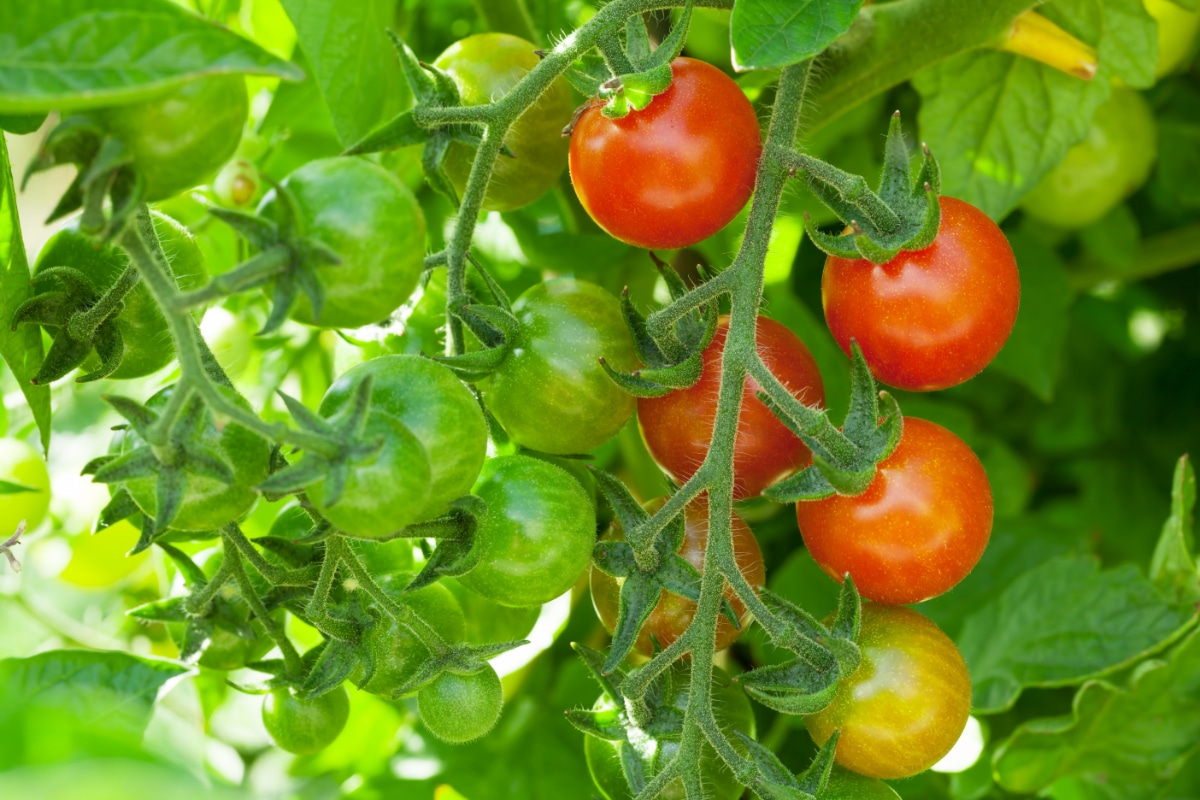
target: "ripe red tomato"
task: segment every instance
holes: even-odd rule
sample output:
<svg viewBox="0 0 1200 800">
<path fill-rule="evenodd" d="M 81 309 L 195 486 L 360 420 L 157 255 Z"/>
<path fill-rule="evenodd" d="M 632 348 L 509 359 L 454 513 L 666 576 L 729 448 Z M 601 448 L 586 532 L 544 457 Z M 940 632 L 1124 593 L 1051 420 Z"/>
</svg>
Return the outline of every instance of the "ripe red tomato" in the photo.
<svg viewBox="0 0 1200 800">
<path fill-rule="evenodd" d="M 658 464 L 677 482 L 683 483 L 695 473 L 708 453 L 715 419 L 720 375 L 720 359 L 728 329 L 728 317 L 721 317 L 716 334 L 704 354 L 702 376 L 694 386 L 659 397 L 638 400 L 638 419 L 647 447 Z M 745 388 L 734 455 L 735 499 L 751 497 L 810 463 L 811 455 L 807 447 L 757 399 L 758 383 L 748 378 Z M 793 394 L 808 405 L 824 406 L 824 390 L 818 366 L 804 343 L 784 325 L 760 315 L 757 321 L 757 348 L 766 365 Z"/>
<path fill-rule="evenodd" d="M 1018 311 L 1020 284 L 1015 257 L 1002 231 L 987 215 L 968 203 L 951 197 L 940 197 L 942 219 L 937 237 L 931 246 L 919 251 L 903 251 L 888 263 L 879 266 L 865 259 L 827 258 L 822 279 L 823 306 L 831 333 L 845 352 L 850 353 L 850 338 L 856 339 L 875 377 L 889 385 L 910 391 L 931 391 L 957 385 L 979 373 L 1000 351 L 1012 329 Z"/>
<path fill-rule="evenodd" d="M 683 57 L 672 61 L 673 82 L 667 91 L 653 99 L 647 107 L 619 119 L 608 119 L 596 104 L 580 115 L 570 139 L 569 170 L 579 200 L 595 221 L 611 235 L 631 245 L 647 248 L 673 249 L 693 244 L 716 233 L 733 219 L 751 196 L 761 145 L 761 133 L 755 111 L 735 82 L 713 65 Z"/>
<path fill-rule="evenodd" d="M 964 442 L 945 428 L 925 420 L 907 417 L 896 450 L 879 464 L 877 475 L 865 493 L 854 497 L 837 495 L 822 500 L 798 502 L 796 511 L 799 526 L 807 548 L 825 572 L 840 581 L 848 571 L 862 596 L 882 603 L 905 604 L 920 602 L 948 591 L 971 571 L 986 548 L 992 524 L 993 500 L 988 478 L 978 458 Z"/>
<path fill-rule="evenodd" d="M 858 669 L 841 683 L 837 695 L 829 707 L 805 718 L 806 727 L 817 744 L 824 744 L 835 731 L 841 731 L 834 760 L 852 771 L 874 778 L 895 779 L 914 775 L 937 763 L 954 746 L 965 727 L 971 706 L 971 685 L 967 667 L 957 647 L 934 623 L 910 608 L 864 604 L 859 644 L 863 659 Z"/>
<path fill-rule="evenodd" d="M 642 630 L 634 647 L 645 655 L 653 655 L 651 635 L 664 649 L 684 634 L 695 614 L 697 604 L 678 595 L 664 591 Z M 709 502 L 705 494 L 690 502 L 685 508 L 685 539 L 677 553 L 702 572 L 709 536 Z M 735 513 L 732 518 L 732 530 L 735 559 L 741 572 L 753 587 L 759 588 L 765 585 L 765 570 L 761 550 L 749 526 Z M 622 579 L 614 578 L 593 567 L 591 573 L 591 588 L 594 606 L 605 628 L 612 633 L 616 625 Z M 741 632 L 722 616 L 718 620 L 716 632 L 716 649 L 724 649 L 737 640 Z M 744 621 L 747 610 L 728 587 L 725 593 L 739 619 Z M 603 538 L 607 540 L 624 540 L 625 534 L 619 522 L 615 522 Z M 666 502 L 665 496 L 646 504 L 647 510 L 654 512 Z"/>
</svg>

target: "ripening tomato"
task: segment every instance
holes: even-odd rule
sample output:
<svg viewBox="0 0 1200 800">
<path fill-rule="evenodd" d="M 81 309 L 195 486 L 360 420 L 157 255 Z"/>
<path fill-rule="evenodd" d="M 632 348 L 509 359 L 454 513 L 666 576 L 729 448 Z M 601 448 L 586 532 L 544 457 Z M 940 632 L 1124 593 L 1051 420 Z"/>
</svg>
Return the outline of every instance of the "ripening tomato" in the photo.
<svg viewBox="0 0 1200 800">
<path fill-rule="evenodd" d="M 721 357 L 729 325 L 727 316 L 721 318 L 714 338 L 703 355 L 703 372 L 697 384 L 657 398 L 644 398 L 637 401 L 639 425 L 649 451 L 659 465 L 680 485 L 695 473 L 708 453 L 717 409 Z M 745 386 L 734 455 L 735 499 L 753 497 L 810 463 L 811 455 L 807 447 L 757 398 L 758 383 L 748 378 Z M 818 366 L 804 343 L 784 325 L 760 315 L 757 324 L 757 349 L 766 366 L 804 404 L 820 407 L 824 406 L 824 390 Z"/>
<path fill-rule="evenodd" d="M 963 200 L 942 196 L 940 229 L 933 244 L 919 251 L 903 251 L 886 264 L 877 265 L 866 259 L 827 258 L 822 278 L 822 300 L 829 329 L 842 349 L 849 355 L 851 339 L 856 339 L 875 378 L 893 387 L 913 391 L 931 391 L 957 385 L 979 373 L 1002 348 L 1016 320 L 1020 293 L 1020 282 L 1015 257 L 1002 231 L 986 214 Z"/>
<path fill-rule="evenodd" d="M 683 56 L 672 61 L 672 85 L 640 111 L 634 110 L 622 119 L 605 118 L 598 104 L 586 109 L 575 124 L 570 143 L 570 173 L 579 201 L 598 224 L 617 239 L 638 247 L 672 249 L 688 246 L 714 235 L 737 215 L 752 194 L 761 146 L 761 133 L 755 111 L 736 83 L 715 66 Z"/>
<path fill-rule="evenodd" d="M 934 623 L 912 609 L 868 603 L 862 607 L 862 624 L 859 642 L 863 661 L 853 674 L 840 683 L 836 697 L 828 708 L 805 718 L 805 726 L 818 745 L 824 744 L 835 731 L 840 731 L 835 758 L 843 767 L 872 778 L 897 779 L 914 775 L 934 765 L 954 746 L 966 725 L 971 705 L 971 685 L 967 667 L 957 647 Z"/>
<path fill-rule="evenodd" d="M 827 574 L 840 581 L 849 572 L 862 596 L 882 603 L 905 604 L 920 602 L 948 591 L 972 570 L 986 548 L 992 524 L 993 500 L 988 478 L 978 458 L 964 442 L 945 428 L 919 418 L 904 418 L 902 436 L 894 452 L 879 464 L 877 475 L 864 494 L 798 502 L 796 510 L 800 531 L 812 556 Z"/>
<path fill-rule="evenodd" d="M 637 651 L 650 656 L 654 652 L 651 635 L 663 649 L 681 637 L 691 623 L 696 611 L 695 602 L 664 590 L 658 603 L 644 624 L 635 645 Z M 709 503 L 706 495 L 702 495 L 685 506 L 685 538 L 677 553 L 702 573 L 709 535 Z M 749 526 L 735 513 L 732 518 L 732 531 L 735 559 L 740 571 L 750 584 L 757 589 L 765 585 L 765 571 L 762 554 L 757 541 Z M 615 629 L 618 614 L 620 591 L 623 580 L 608 575 L 593 566 L 591 573 L 591 588 L 594 606 L 605 627 L 611 634 Z M 726 617 L 720 616 L 716 631 L 716 649 L 729 647 L 741 634 Z M 725 594 L 739 620 L 745 621 L 748 612 L 731 588 L 727 586 Z M 625 534 L 619 522 L 615 520 L 604 540 L 624 540 Z M 666 502 L 665 496 L 646 504 L 647 510 L 654 512 Z"/>
</svg>

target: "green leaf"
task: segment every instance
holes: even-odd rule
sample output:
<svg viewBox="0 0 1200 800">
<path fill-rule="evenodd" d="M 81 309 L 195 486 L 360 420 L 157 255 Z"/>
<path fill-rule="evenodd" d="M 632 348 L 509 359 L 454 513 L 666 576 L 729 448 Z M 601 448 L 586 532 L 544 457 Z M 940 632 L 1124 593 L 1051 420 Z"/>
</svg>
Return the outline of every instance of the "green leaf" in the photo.
<svg viewBox="0 0 1200 800">
<path fill-rule="evenodd" d="M 73 759 L 86 754 L 103 754 L 117 749 L 138 748 L 157 696 L 167 682 L 188 670 L 174 663 L 141 658 L 121 652 L 58 650 L 44 652 L 30 658 L 0 660 L 0 730 L 4 730 L 4 745 L 0 750 L 0 771 L 21 764 Z"/>
<path fill-rule="evenodd" d="M 735 67 L 739 70 L 776 68 L 798 63 L 818 54 L 849 29 L 862 4 L 862 0 L 739 0 L 734 6 L 731 18 L 731 35 Z"/>
<path fill-rule="evenodd" d="M 922 96 L 919 122 L 922 135 L 941 164 L 944 193 L 970 202 L 997 220 L 1005 216 L 1038 181 L 1061 161 L 1068 149 L 1086 136 L 1095 109 L 1108 97 L 1112 89 L 1102 73 L 1089 83 L 1067 75 L 1048 66 L 1011 54 L 978 49 L 951 59 L 918 74 L 912 82 Z M 1041 113 L 1028 113 L 1035 107 Z"/>
<path fill-rule="evenodd" d="M 1186 454 L 1177 463 L 1172 486 L 1171 513 L 1164 526 L 1151 563 L 1150 577 L 1163 591 L 1180 602 L 1200 601 L 1200 577 L 1194 557 L 1195 545 L 1193 512 L 1196 500 L 1196 483 L 1195 472 L 1189 458 Z"/>
<path fill-rule="evenodd" d="M 54 110 L 65 111 L 133 103 L 206 74 L 247 73 L 300 81 L 304 73 L 252 43 L 165 0 L 45 0 L 35 3 L 0 3 L 0 76 L 0 105 L 8 113 L 36 113 Z"/>
<path fill-rule="evenodd" d="M 1097 43 L 1098 60 L 1103 71 L 1114 75 L 1135 88 L 1147 88 L 1153 85 L 1158 54 L 1157 26 L 1146 9 L 1143 0 L 1056 0 L 1038 10 L 1073 35 L 1090 43 Z"/>
<path fill-rule="evenodd" d="M 1189 754 L 1196 752 L 1200 737 L 1200 634 L 1194 633 L 1165 660 L 1150 660 L 1136 668 L 1126 685 L 1093 680 L 1084 685 L 1075 696 L 1071 714 L 1060 717 L 1035 719 L 1022 724 L 999 750 L 993 766 L 1001 787 L 1018 794 L 1048 793 L 1054 796 L 1071 797 L 1098 795 L 1115 800 L 1142 800 L 1156 795 L 1156 790 L 1178 771 Z"/>
<path fill-rule="evenodd" d="M 1061 366 L 1062 356 L 1070 319 L 1069 311 L 1074 299 L 1064 264 L 1057 253 L 1041 242 L 1019 231 L 1008 235 L 1015 254 L 1021 281 L 1021 298 L 1016 322 L 1008 340 L 989 367 L 1006 375 L 1025 386 L 1043 401 L 1050 401 L 1053 397 Z"/>
<path fill-rule="evenodd" d="M 350 4 L 333 0 L 281 0 L 296 29 L 299 44 L 311 66 L 312 75 L 328 108 L 341 143 L 347 146 L 361 139 L 381 122 L 392 117 L 411 103 L 411 95 L 386 30 L 395 24 L 395 0 L 358 0 Z"/>
<path fill-rule="evenodd" d="M 41 333 L 37 326 L 23 326 L 16 331 L 11 330 L 10 322 L 16 309 L 31 295 L 30 273 L 21 232 L 14 185 L 5 137 L 0 133 L 0 353 L 9 367 L 28 403 L 41 433 L 43 448 L 49 448 L 51 411 L 49 385 L 32 385 L 31 380 L 37 373 L 44 357 Z"/>
<path fill-rule="evenodd" d="M 35 132 L 46 121 L 47 113 L 33 113 L 31 114 L 0 114 L 0 129 L 16 134 L 27 134 Z"/>
<path fill-rule="evenodd" d="M 1101 572 L 1095 559 L 1076 557 L 1054 559 L 1022 575 L 999 596 L 967 619 L 958 642 L 972 675 L 974 712 L 995 714 L 1012 706 L 1024 688 L 1072 685 L 1118 670 L 1164 647 L 1180 636 L 1195 619 L 1196 608 L 1170 604 L 1132 564 Z"/>
</svg>

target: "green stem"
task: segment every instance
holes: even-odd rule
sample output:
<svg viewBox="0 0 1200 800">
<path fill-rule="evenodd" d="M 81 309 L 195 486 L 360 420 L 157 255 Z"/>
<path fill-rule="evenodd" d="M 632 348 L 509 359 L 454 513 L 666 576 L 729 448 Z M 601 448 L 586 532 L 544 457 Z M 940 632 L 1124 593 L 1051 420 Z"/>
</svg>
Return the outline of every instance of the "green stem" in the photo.
<svg viewBox="0 0 1200 800">
<path fill-rule="evenodd" d="M 1082 259 L 1072 266 L 1070 278 L 1076 289 L 1087 290 L 1107 281 L 1133 282 L 1200 264 L 1200 224 L 1194 224 L 1158 234 L 1143 240 L 1129 268 L 1114 268 L 1104 264 L 1092 257 Z"/>
<path fill-rule="evenodd" d="M 255 590 L 242 562 L 242 553 L 227 532 L 224 535 L 225 563 L 231 563 L 234 577 L 251 611 L 262 623 L 269 636 L 280 649 L 289 673 L 299 675 L 303 668 L 302 660 L 287 636 L 281 623 L 272 616 Z"/>
<path fill-rule="evenodd" d="M 259 286 L 284 272 L 292 262 L 292 254 L 290 249 L 283 245 L 275 245 L 258 254 L 227 272 L 214 278 L 205 286 L 195 290 L 179 294 L 176 301 L 176 309 L 182 311 L 214 301 L 233 294 Z"/>
</svg>

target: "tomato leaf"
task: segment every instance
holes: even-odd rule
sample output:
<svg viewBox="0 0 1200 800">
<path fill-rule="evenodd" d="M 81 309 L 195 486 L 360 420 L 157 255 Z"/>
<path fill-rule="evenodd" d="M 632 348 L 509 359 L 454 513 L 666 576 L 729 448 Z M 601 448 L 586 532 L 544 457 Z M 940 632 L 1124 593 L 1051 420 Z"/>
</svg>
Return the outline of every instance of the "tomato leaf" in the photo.
<svg viewBox="0 0 1200 800">
<path fill-rule="evenodd" d="M 731 19 L 731 34 L 734 64 L 739 71 L 781 67 L 801 62 L 818 54 L 849 29 L 862 4 L 862 0 L 739 0 L 734 7 Z"/>
<path fill-rule="evenodd" d="M 1172 486 L 1171 513 L 1164 526 L 1151 563 L 1150 577 L 1161 588 L 1180 602 L 1200 600 L 1200 576 L 1195 559 L 1195 542 L 1193 513 L 1196 501 L 1196 481 L 1194 469 L 1188 456 L 1184 455 L 1177 463 Z"/>
<path fill-rule="evenodd" d="M 166 0 L 48 0 L 34 4 L 0 4 L 0 29 L 6 32 L 0 40 L 0 105 L 9 113 L 33 113 L 103 107 L 137 102 L 202 75 L 240 73 L 272 76 L 292 81 L 304 78 L 300 69 L 276 57 L 249 41 L 205 20 Z"/>
</svg>

